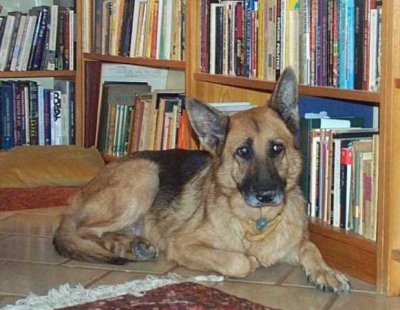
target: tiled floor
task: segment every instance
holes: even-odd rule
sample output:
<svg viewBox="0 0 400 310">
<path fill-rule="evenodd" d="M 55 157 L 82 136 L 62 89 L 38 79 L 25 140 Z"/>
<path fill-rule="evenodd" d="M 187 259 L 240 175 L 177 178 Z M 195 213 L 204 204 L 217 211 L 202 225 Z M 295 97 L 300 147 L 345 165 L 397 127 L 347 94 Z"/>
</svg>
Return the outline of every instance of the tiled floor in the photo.
<svg viewBox="0 0 400 310">
<path fill-rule="evenodd" d="M 61 208 L 39 209 L 30 211 L 8 212 L 0 212 L 0 307 L 12 303 L 32 292 L 43 296 L 51 288 L 57 287 L 62 283 L 81 284 L 87 287 L 94 287 L 104 284 L 116 284 L 144 277 L 149 274 L 163 275 L 169 272 L 174 272 L 186 276 L 191 276 L 197 273 L 167 263 L 162 255 L 156 262 L 149 262 L 129 264 L 123 267 L 107 265 L 77 262 L 60 257 L 55 251 L 51 243 L 52 233 L 58 224 Z M 269 306 L 282 309 L 330 309 L 335 310 L 350 309 L 354 310 L 359 309 L 367 310 L 374 309 L 400 309 L 400 297 L 388 298 L 375 294 L 373 286 L 351 278 L 353 290 L 350 294 L 342 295 L 320 292 L 309 285 L 306 281 L 301 268 L 284 265 L 278 265 L 268 269 L 262 268 L 244 279 L 227 279 L 223 282 L 208 284 L 227 292 Z"/>
</svg>

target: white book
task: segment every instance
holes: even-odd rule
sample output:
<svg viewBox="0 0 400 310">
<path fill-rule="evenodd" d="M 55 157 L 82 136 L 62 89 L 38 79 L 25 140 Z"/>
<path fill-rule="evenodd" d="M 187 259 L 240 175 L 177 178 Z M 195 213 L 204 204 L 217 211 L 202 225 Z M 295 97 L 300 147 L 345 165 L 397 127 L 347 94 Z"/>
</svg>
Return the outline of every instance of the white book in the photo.
<svg viewBox="0 0 400 310">
<path fill-rule="evenodd" d="M 26 71 L 28 66 L 29 57 L 32 46 L 32 41 L 35 29 L 36 22 L 37 20 L 37 16 L 30 16 L 29 14 L 28 19 L 27 26 L 24 38 L 23 39 L 21 50 L 18 59 L 16 69 L 18 71 Z"/>
<path fill-rule="evenodd" d="M 370 26 L 369 59 L 369 90 L 372 91 L 377 91 L 376 84 L 376 74 L 378 58 L 377 57 L 377 32 L 378 14 L 376 9 L 371 9 L 370 14 Z"/>
<path fill-rule="evenodd" d="M 58 16 L 58 5 L 52 5 L 50 9 L 50 28 L 48 29 L 49 33 L 49 43 L 48 58 L 47 69 L 50 70 L 55 70 L 56 68 L 56 58 L 57 38 Z"/>
<path fill-rule="evenodd" d="M 164 18 L 164 14 L 163 10 L 164 6 L 163 0 L 159 0 L 158 15 L 157 34 L 156 54 L 155 58 L 159 60 L 159 56 L 162 42 L 161 41 L 163 28 L 162 27 L 163 20 Z"/>
<path fill-rule="evenodd" d="M 61 141 L 62 145 L 69 145 L 70 143 L 70 126 L 69 99 L 69 95 L 67 94 L 62 94 L 61 97 Z"/>
<path fill-rule="evenodd" d="M 62 95 L 61 91 L 52 90 L 50 94 L 50 100 L 51 122 L 51 145 L 62 145 L 62 117 L 61 119 L 62 111 Z"/>
<path fill-rule="evenodd" d="M 38 100 L 38 144 L 41 145 L 45 145 L 45 135 L 44 116 L 44 88 L 42 85 L 38 85 L 37 91 L 38 90 L 37 96 Z"/>
<path fill-rule="evenodd" d="M 175 0 L 163 0 L 164 4 L 163 12 L 162 25 L 163 38 L 161 44 L 162 48 L 160 50 L 159 58 L 169 60 L 171 57 L 171 47 L 172 25 L 172 12 L 173 6 L 171 2 Z"/>
<path fill-rule="evenodd" d="M 25 115 L 25 141 L 26 145 L 30 145 L 30 132 L 29 127 L 30 129 L 29 120 L 29 87 L 26 85 L 24 85 L 24 90 L 23 95 Z"/>
<path fill-rule="evenodd" d="M 69 67 L 68 69 L 72 71 L 73 69 L 74 71 L 75 64 L 74 66 L 75 61 L 74 56 L 74 52 L 75 32 L 76 29 L 75 24 L 75 13 L 72 9 L 68 11 L 69 21 Z"/>
<path fill-rule="evenodd" d="M 139 11 L 139 3 L 142 2 L 143 2 L 143 0 L 141 1 L 135 1 L 134 5 L 134 9 L 132 23 L 131 37 L 130 48 L 130 57 L 135 57 L 136 55 L 136 43 L 137 37 L 138 25 L 139 19 L 138 21 Z"/>
<path fill-rule="evenodd" d="M 146 29 L 147 19 L 149 18 L 148 13 L 148 6 L 147 2 L 144 2 L 143 7 L 143 16 L 141 20 L 139 20 L 139 29 L 140 29 L 138 33 L 139 36 L 137 37 L 138 43 L 136 52 L 136 56 L 143 57 L 146 55 L 145 50 L 145 42 L 148 34 L 146 33 Z"/>
<path fill-rule="evenodd" d="M 21 15 L 21 17 L 17 35 L 13 52 L 12 61 L 11 59 L 10 71 L 16 71 L 18 58 L 21 50 L 22 44 L 23 39 L 26 32 L 27 22 L 28 18 L 27 15 Z"/>
<path fill-rule="evenodd" d="M 4 71 L 7 64 L 8 59 L 8 55 L 10 51 L 10 46 L 12 35 L 12 34 L 14 27 L 15 20 L 15 16 L 11 15 L 8 15 L 6 21 L 5 28 L 2 40 L 0 46 L 0 71 Z"/>
<path fill-rule="evenodd" d="M 216 11 L 217 7 L 222 7 L 222 4 L 218 3 L 211 3 L 210 10 L 210 44 L 209 55 L 210 59 L 209 68 L 210 74 L 215 74 L 215 63 L 216 57 L 215 53 L 216 47 Z"/>
</svg>

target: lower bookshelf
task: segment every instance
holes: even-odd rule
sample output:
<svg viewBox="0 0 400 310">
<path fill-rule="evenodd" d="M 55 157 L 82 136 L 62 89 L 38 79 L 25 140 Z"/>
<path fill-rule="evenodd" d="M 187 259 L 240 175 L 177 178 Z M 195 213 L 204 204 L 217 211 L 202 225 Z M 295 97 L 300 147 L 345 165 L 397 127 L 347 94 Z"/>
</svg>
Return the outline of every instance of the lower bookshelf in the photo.
<svg viewBox="0 0 400 310">
<path fill-rule="evenodd" d="M 318 219 L 310 218 L 309 223 L 310 238 L 317 246 L 328 265 L 350 275 L 369 283 L 376 285 L 377 277 L 377 249 L 376 242 L 367 239 L 359 235 L 337 228 L 331 226 Z"/>
</svg>

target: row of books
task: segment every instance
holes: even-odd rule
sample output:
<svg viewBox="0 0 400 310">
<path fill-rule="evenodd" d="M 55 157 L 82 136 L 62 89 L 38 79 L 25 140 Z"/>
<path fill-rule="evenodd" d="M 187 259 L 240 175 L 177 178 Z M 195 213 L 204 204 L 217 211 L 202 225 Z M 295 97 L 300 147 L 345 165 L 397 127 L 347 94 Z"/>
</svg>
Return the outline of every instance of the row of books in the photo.
<svg viewBox="0 0 400 310">
<path fill-rule="evenodd" d="M 186 0 L 86 0 L 83 7 L 84 11 L 84 52 L 93 52 L 105 55 L 154 58 L 152 59 L 181 60 L 185 59 Z"/>
<path fill-rule="evenodd" d="M 102 86 L 101 102 L 99 112 L 99 123 L 97 131 L 97 146 L 102 154 L 117 157 L 121 157 L 133 152 L 144 150 L 163 150 L 177 148 L 190 148 L 191 132 L 184 103 L 185 99 L 184 91 L 178 90 L 151 90 L 151 86 L 144 82 L 105 82 Z"/>
<path fill-rule="evenodd" d="M 380 76 L 382 3 L 378 0 L 322 0 L 318 1 L 308 0 L 264 0 L 222 1 L 205 0 L 201 2 L 201 42 L 200 71 L 206 73 L 254 77 L 274 81 L 279 77 L 281 70 L 288 66 L 292 66 L 299 76 L 300 83 L 308 85 L 330 86 L 348 89 L 361 89 L 375 91 L 379 90 Z"/>
<path fill-rule="evenodd" d="M 54 87 L 50 89 L 45 88 L 34 81 L 0 81 L 0 114 L 1 118 L 0 135 L 0 149 L 6 150 L 18 145 L 54 145 L 75 144 L 75 115 L 74 92 L 74 82 L 66 80 L 54 80 Z"/>
<path fill-rule="evenodd" d="M 10 12 L 5 16 L 0 16 L 0 71 L 52 70 L 74 70 L 75 36 L 75 14 L 73 9 L 54 5 L 48 6 L 44 5 L 31 8 L 27 14 L 19 11 Z"/>
<path fill-rule="evenodd" d="M 352 231 L 372 240 L 376 240 L 378 167 L 377 169 L 379 135 L 376 129 L 357 127 L 363 124 L 363 119 L 359 117 L 337 119 L 301 119 L 302 152 L 305 160 L 303 172 L 307 179 L 302 185 L 308 201 L 308 207 L 307 212 L 309 216 L 316 217 L 333 226 Z"/>
</svg>

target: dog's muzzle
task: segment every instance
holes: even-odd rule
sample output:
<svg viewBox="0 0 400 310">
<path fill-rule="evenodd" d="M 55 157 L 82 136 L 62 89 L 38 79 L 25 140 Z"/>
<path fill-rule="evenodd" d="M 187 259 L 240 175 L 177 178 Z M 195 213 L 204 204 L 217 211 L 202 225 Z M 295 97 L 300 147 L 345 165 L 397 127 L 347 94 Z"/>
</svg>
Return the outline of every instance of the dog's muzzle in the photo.
<svg viewBox="0 0 400 310">
<path fill-rule="evenodd" d="M 279 186 L 271 187 L 272 188 L 256 189 L 250 185 L 243 187 L 242 194 L 247 204 L 251 207 L 257 208 L 271 206 L 277 206 L 281 204 L 283 200 L 284 196 L 284 191 L 283 187 Z"/>
</svg>

